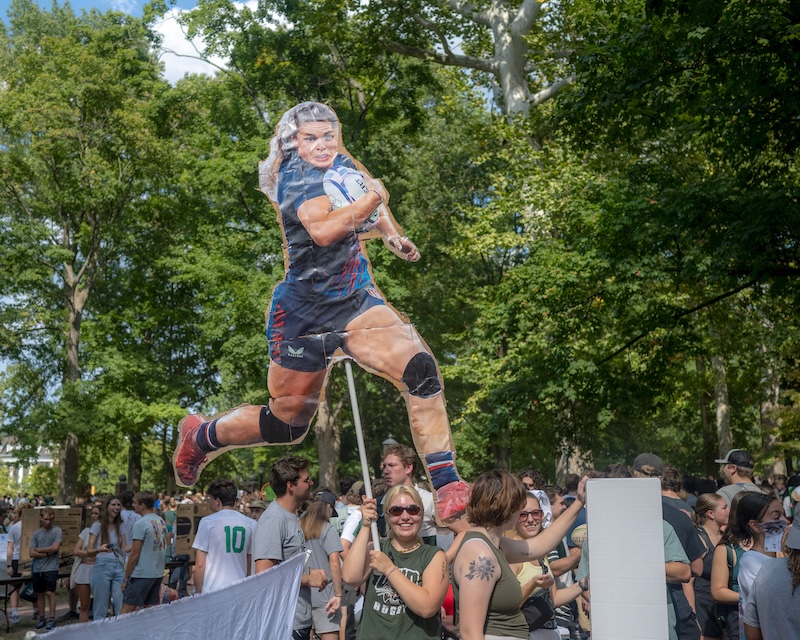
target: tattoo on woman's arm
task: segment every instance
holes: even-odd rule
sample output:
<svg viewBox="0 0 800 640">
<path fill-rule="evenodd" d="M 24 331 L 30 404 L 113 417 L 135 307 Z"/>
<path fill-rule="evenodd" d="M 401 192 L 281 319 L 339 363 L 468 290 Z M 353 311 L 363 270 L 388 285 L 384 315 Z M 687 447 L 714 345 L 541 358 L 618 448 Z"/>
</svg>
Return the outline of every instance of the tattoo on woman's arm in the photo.
<svg viewBox="0 0 800 640">
<path fill-rule="evenodd" d="M 470 563 L 469 571 L 466 576 L 467 579 L 471 580 L 476 577 L 480 579 L 489 581 L 494 575 L 494 564 L 490 558 L 480 556 L 478 559 Z"/>
</svg>

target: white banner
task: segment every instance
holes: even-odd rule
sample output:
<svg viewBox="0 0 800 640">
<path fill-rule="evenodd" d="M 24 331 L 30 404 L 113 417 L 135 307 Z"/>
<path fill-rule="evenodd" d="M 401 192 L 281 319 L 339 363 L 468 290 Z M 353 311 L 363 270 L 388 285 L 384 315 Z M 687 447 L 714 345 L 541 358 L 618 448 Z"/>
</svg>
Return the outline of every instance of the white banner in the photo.
<svg viewBox="0 0 800 640">
<path fill-rule="evenodd" d="M 218 591 L 196 595 L 167 604 L 116 617 L 90 623 L 76 624 L 58 628 L 45 637 L 60 640 L 141 640 L 145 637 L 155 640 L 195 640 L 199 638 L 235 638 L 239 640 L 291 640 L 292 631 L 305 555 L 299 555 L 266 571 L 247 578 Z"/>
</svg>

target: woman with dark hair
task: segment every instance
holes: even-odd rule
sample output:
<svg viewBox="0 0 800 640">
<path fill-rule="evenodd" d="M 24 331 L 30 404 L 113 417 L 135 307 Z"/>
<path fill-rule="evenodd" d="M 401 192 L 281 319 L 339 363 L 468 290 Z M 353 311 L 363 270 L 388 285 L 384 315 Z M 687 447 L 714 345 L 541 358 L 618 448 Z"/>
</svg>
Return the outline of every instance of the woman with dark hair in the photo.
<svg viewBox="0 0 800 640">
<path fill-rule="evenodd" d="M 459 613 L 459 627 L 463 640 L 490 640 L 494 638 L 529 638 L 529 629 L 520 608 L 522 600 L 522 588 L 508 563 L 526 562 L 544 556 L 557 545 L 567 532 L 585 503 L 585 478 L 579 485 L 576 499 L 566 511 L 538 536 L 525 540 L 515 540 L 505 537 L 504 532 L 514 527 L 527 502 L 527 493 L 520 479 L 508 472 L 498 470 L 482 474 L 474 483 L 466 515 L 471 526 L 464 536 L 457 551 L 453 565 L 454 593 Z"/>
<path fill-rule="evenodd" d="M 706 553 L 703 558 L 703 573 L 694 580 L 695 608 L 698 622 L 704 640 L 716 640 L 722 637 L 722 630 L 717 619 L 714 600 L 711 594 L 711 578 L 713 562 L 714 550 L 722 539 L 723 529 L 728 523 L 729 510 L 725 498 L 715 493 L 706 493 L 699 496 L 695 505 L 695 521 L 699 535 L 706 549 Z"/>
<path fill-rule="evenodd" d="M 712 596 L 715 602 L 715 609 L 718 621 L 723 631 L 723 639 L 728 640 L 740 640 L 739 621 L 739 590 L 738 577 L 740 560 L 751 543 L 747 540 L 741 540 L 736 536 L 736 531 L 732 525 L 740 501 L 748 492 L 740 492 L 733 497 L 729 512 L 728 525 L 722 536 L 720 543 L 714 549 L 710 587 Z"/>
<path fill-rule="evenodd" d="M 319 498 L 319 493 L 299 521 L 306 543 L 306 548 L 312 552 L 307 564 L 309 569 L 323 569 L 329 582 L 322 592 L 315 588 L 311 592 L 312 622 L 315 634 L 322 640 L 338 640 L 341 621 L 342 576 L 340 561 L 340 554 L 343 549 L 335 528 L 330 522 L 334 507 Z M 331 495 L 329 492 L 319 492 Z"/>
<path fill-rule="evenodd" d="M 268 405 L 244 405 L 213 418 L 192 414 L 181 420 L 179 443 L 173 458 L 177 482 L 184 486 L 193 486 L 206 463 L 230 447 L 294 444 L 304 439 L 334 358 L 343 353 L 366 369 L 391 381 L 405 398 L 412 435 L 418 454 L 423 458 L 441 522 L 451 522 L 463 517 L 470 488 L 458 477 L 454 464 L 454 446 L 447 416 L 441 376 L 433 355 L 412 325 L 389 305 L 372 280 L 370 265 L 360 238 L 366 224 L 383 238 L 385 246 L 398 257 L 413 263 L 421 258 L 417 247 L 398 229 L 387 206 L 388 195 L 383 186 L 340 149 L 339 121 L 331 108 L 315 102 L 304 102 L 284 112 L 271 139 L 269 157 L 259 165 L 260 189 L 274 202 L 284 239 L 286 278 L 275 287 L 266 322 L 270 359 L 267 383 L 270 397 Z M 349 192 L 343 205 L 326 191 L 326 184 L 344 186 L 349 179 L 360 185 L 358 197 Z"/>
<path fill-rule="evenodd" d="M 121 530 L 122 519 L 120 515 L 123 505 L 117 496 L 109 496 L 102 502 L 100 520 L 93 523 L 90 529 L 87 553 L 87 557 L 95 556 L 95 565 L 91 579 L 92 595 L 94 599 L 93 608 L 93 620 L 100 620 L 108 615 L 109 598 L 113 606 L 114 614 L 119 615 L 122 610 L 122 591 L 121 587 L 124 577 L 124 552 L 128 550 L 128 544 Z"/>
<path fill-rule="evenodd" d="M 746 640 L 780 640 L 797 639 L 800 628 L 800 554 L 800 519 L 795 519 L 786 536 L 784 543 L 784 551 L 785 557 L 768 561 L 760 571 L 743 614 Z"/>
<path fill-rule="evenodd" d="M 554 609 L 574 601 L 584 590 L 578 583 L 558 589 L 548 561 L 545 557 L 529 562 L 512 564 L 511 567 L 522 587 L 522 607 L 529 597 L 544 598 Z M 547 518 L 547 510 L 542 502 L 548 498 L 542 490 L 529 491 L 525 509 L 520 512 L 514 531 L 514 538 L 520 540 L 529 540 L 538 536 L 550 525 L 551 520 Z M 539 627 L 530 631 L 530 640 L 559 640 L 561 636 L 554 614 Z"/>
<path fill-rule="evenodd" d="M 775 558 L 787 523 L 780 500 L 772 494 L 745 492 L 748 494 L 741 498 L 731 524 L 737 537 L 741 540 L 749 542 L 750 548 L 742 556 L 738 575 L 739 591 L 739 609 L 741 637 L 744 637 L 742 613 L 747 604 L 753 584 L 761 568 L 769 558 Z M 767 549 L 767 535 L 773 536 L 773 544 Z"/>
<path fill-rule="evenodd" d="M 421 528 L 424 508 L 420 495 L 412 486 L 394 485 L 385 495 L 383 502 L 389 536 L 379 551 L 372 549 L 370 525 L 378 519 L 376 499 L 365 499 L 361 509 L 362 517 L 361 528 L 345 559 L 342 571 L 344 580 L 351 586 L 357 586 L 368 580 L 361 621 L 358 627 L 356 640 L 439 640 L 441 631 L 440 611 L 449 585 L 449 573 L 445 553 L 437 547 L 424 544 L 419 534 Z"/>
</svg>

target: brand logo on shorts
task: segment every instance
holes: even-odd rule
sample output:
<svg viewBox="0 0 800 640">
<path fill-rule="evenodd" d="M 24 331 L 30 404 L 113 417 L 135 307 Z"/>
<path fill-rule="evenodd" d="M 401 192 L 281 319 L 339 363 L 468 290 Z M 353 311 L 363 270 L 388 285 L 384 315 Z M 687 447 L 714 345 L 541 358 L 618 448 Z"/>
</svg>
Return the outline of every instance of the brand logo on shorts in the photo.
<svg viewBox="0 0 800 640">
<path fill-rule="evenodd" d="M 304 358 L 304 346 L 297 349 L 294 349 L 290 346 L 288 346 L 288 356 L 295 358 Z"/>
</svg>

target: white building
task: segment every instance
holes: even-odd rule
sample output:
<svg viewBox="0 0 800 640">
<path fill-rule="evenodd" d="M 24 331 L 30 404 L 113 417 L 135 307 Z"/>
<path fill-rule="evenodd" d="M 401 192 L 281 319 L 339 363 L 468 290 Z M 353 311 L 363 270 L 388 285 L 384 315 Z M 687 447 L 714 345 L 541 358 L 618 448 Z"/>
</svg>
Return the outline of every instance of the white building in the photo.
<svg viewBox="0 0 800 640">
<path fill-rule="evenodd" d="M 2 436 L 0 439 L 0 465 L 4 465 L 10 469 L 11 480 L 19 484 L 21 484 L 30 473 L 34 466 L 40 466 L 51 467 L 55 464 L 53 456 L 47 448 L 40 446 L 37 451 L 37 457 L 36 462 L 32 465 L 25 466 L 19 461 L 15 452 L 19 448 L 14 438 L 7 436 Z"/>
</svg>

